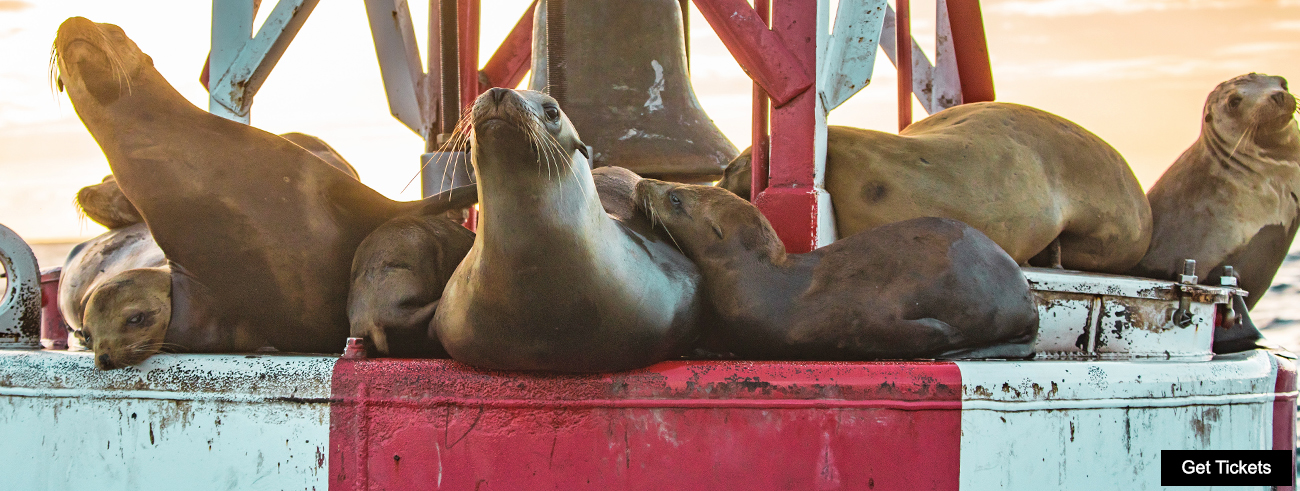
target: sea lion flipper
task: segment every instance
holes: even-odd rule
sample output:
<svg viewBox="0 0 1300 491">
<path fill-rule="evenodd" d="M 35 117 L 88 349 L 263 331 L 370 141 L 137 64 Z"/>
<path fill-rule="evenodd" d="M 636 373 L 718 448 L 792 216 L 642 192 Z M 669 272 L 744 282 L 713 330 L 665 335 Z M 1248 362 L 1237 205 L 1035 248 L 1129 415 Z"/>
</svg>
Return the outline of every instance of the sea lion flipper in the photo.
<svg viewBox="0 0 1300 491">
<path fill-rule="evenodd" d="M 1284 351 L 1280 346 L 1266 339 L 1253 323 L 1251 319 L 1244 299 L 1238 295 L 1234 295 L 1232 299 L 1234 311 L 1239 312 L 1241 316 L 1240 321 L 1230 329 L 1219 326 L 1214 327 L 1213 344 L 1213 353 L 1218 354 L 1224 354 L 1257 349 L 1266 349 Z"/>
<path fill-rule="evenodd" d="M 441 214 L 451 210 L 455 210 L 470 207 L 479 202 L 478 192 L 476 184 L 470 184 L 453 188 L 423 199 L 417 202 L 421 205 L 414 214 L 422 216 Z"/>
</svg>

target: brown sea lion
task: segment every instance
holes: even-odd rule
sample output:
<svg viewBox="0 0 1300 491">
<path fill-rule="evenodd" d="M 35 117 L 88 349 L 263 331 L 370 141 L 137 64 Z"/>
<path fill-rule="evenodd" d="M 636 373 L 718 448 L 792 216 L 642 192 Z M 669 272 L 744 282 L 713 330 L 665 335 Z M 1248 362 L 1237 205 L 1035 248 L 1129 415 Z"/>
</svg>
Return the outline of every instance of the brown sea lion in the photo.
<svg viewBox="0 0 1300 491">
<path fill-rule="evenodd" d="M 1066 119 L 1038 109 L 1015 104 L 988 102 L 954 106 L 913 124 L 898 134 L 836 126 L 828 127 L 825 183 L 832 200 L 839 237 L 846 237 L 884 224 L 933 215 L 960 220 L 983 232 L 1023 266 L 1039 255 L 1033 264 L 1096 272 L 1121 273 L 1136 264 L 1147 248 L 1151 231 L 1150 210 L 1138 181 L 1121 155 L 1100 138 Z M 725 184 L 735 193 L 748 198 L 749 176 L 747 153 L 733 161 L 735 178 Z M 1059 263 L 1052 259 L 1059 246 Z"/>
<path fill-rule="evenodd" d="M 1167 280 L 1182 272 L 1183 259 L 1196 259 L 1201 282 L 1217 284 L 1226 266 L 1233 266 L 1240 277 L 1240 286 L 1249 292 L 1244 305 L 1252 308 L 1266 292 L 1294 240 L 1300 223 L 1300 129 L 1293 117 L 1298 105 L 1282 77 L 1251 73 L 1218 84 L 1205 102 L 1200 136 L 1147 192 L 1153 215 L 1153 233 L 1150 248 L 1132 273 Z M 1249 349 L 1260 336 L 1254 329 L 1236 329 L 1215 333 L 1215 351 Z"/>
<path fill-rule="evenodd" d="M 171 316 L 164 340 L 179 351 L 206 352 L 246 351 L 269 345 L 283 351 L 339 352 L 348 333 L 346 310 L 349 270 L 356 246 L 376 227 L 401 214 L 436 214 L 462 204 L 465 191 L 454 191 L 419 202 L 401 203 L 389 200 L 301 147 L 281 137 L 210 114 L 190 104 L 152 67 L 152 61 L 116 26 L 74 17 L 61 24 L 55 43 L 54 68 L 77 113 L 104 152 L 120 188 L 137 209 L 171 264 Z"/>
<path fill-rule="evenodd" d="M 79 210 L 87 217 L 109 229 L 121 228 L 144 221 L 139 212 L 121 191 L 114 176 L 110 174 L 99 184 L 83 187 L 76 196 L 76 202 Z M 279 135 L 282 137 L 310 151 L 330 165 L 348 174 L 355 179 L 360 179 L 354 167 L 324 141 L 314 136 L 296 132 Z"/>
<path fill-rule="evenodd" d="M 670 243 L 657 237 L 646 219 L 620 221 L 606 212 L 597 196 L 585 145 L 553 98 L 538 92 L 494 88 L 479 96 L 472 107 L 471 152 L 480 198 L 480 221 L 474 245 L 445 288 L 430 330 L 454 359 L 484 368 L 586 372 L 623 370 L 649 365 L 685 351 L 697 337 L 700 306 L 697 268 Z"/>
<path fill-rule="evenodd" d="M 59 287 L 58 304 L 61 313 L 81 345 L 94 351 L 96 367 L 106 369 L 137 364 L 160 349 L 170 320 L 171 308 L 170 268 L 161 249 L 157 246 L 144 222 L 111 230 L 74 248 L 64 265 Z"/>
<path fill-rule="evenodd" d="M 370 349 L 379 354 L 408 357 L 447 357 L 437 339 L 427 336 L 428 327 L 448 279 L 472 246 L 474 235 L 454 221 L 439 217 L 397 217 L 376 229 L 359 246 L 354 257 L 348 312 L 353 336 L 366 339 Z M 625 168 L 610 166 L 592 169 L 593 181 L 605 212 L 617 220 L 627 221 L 638 219 L 632 196 L 634 187 L 640 177 Z"/>
<path fill-rule="evenodd" d="M 831 360 L 937 358 L 1024 358 L 1032 356 L 1038 328 L 1038 312 L 1025 277 L 1014 261 L 984 234 L 954 219 L 918 218 L 888 224 L 845 238 L 806 254 L 788 254 L 770 224 L 753 205 L 723 189 L 645 179 L 636 185 L 637 203 L 670 233 L 677 246 L 700 267 L 708 299 L 719 319 L 714 349 L 756 359 L 802 359 Z"/>
<path fill-rule="evenodd" d="M 143 219 L 137 210 L 121 191 L 114 177 L 110 174 L 99 184 L 84 187 L 78 191 L 75 200 L 78 210 L 87 217 L 109 229 L 123 228 L 138 223 L 143 223 Z"/>
<path fill-rule="evenodd" d="M 331 166 L 343 171 L 355 179 L 359 179 L 359 175 L 354 167 L 345 159 L 336 150 L 323 140 L 318 137 L 298 132 L 292 132 L 278 135 L 311 152 Z"/>
<path fill-rule="evenodd" d="M 365 337 L 379 354 L 408 357 L 413 356 L 445 357 L 446 353 L 436 341 L 428 336 L 429 326 L 448 280 L 474 243 L 474 234 L 459 224 L 445 218 L 432 216 L 401 216 L 388 221 L 372 232 L 357 248 L 351 270 L 351 287 L 348 300 L 348 312 L 352 337 Z"/>
</svg>

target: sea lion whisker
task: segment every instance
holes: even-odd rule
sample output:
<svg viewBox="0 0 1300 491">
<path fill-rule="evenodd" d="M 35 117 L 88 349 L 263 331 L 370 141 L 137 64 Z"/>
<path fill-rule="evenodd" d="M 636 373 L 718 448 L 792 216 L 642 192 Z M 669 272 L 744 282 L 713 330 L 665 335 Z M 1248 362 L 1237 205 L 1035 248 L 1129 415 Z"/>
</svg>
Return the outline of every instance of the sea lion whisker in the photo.
<svg viewBox="0 0 1300 491">
<path fill-rule="evenodd" d="M 1249 126 L 1242 134 L 1232 149 L 1227 159 L 1232 159 L 1241 144 L 1252 131 L 1256 126 Z"/>
</svg>

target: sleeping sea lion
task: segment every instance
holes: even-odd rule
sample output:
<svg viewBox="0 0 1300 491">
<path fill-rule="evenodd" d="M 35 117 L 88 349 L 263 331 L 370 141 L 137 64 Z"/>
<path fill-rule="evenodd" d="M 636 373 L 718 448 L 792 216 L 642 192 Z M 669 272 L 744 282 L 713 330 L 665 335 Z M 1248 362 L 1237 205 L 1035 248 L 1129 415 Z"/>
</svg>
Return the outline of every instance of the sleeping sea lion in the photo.
<svg viewBox="0 0 1300 491">
<path fill-rule="evenodd" d="M 163 346 L 163 338 L 170 320 L 171 302 L 170 269 L 161 249 L 157 246 L 144 222 L 112 229 L 75 247 L 64 264 L 59 286 L 58 305 L 63 317 L 81 345 L 94 351 L 96 367 L 105 369 L 136 364 L 155 353 Z"/>
<path fill-rule="evenodd" d="M 1249 292 L 1244 305 L 1252 308 L 1268 290 L 1300 227 L 1300 130 L 1294 117 L 1298 105 L 1282 77 L 1251 73 L 1218 84 L 1205 102 L 1200 136 L 1153 185 L 1147 195 L 1152 209 L 1154 229 L 1150 248 L 1132 272 L 1138 275 L 1167 280 L 1182 272 L 1183 259 L 1196 259 L 1201 282 L 1217 284 L 1226 266 L 1233 266 L 1240 277 L 1240 286 Z M 1235 351 L 1252 348 L 1261 335 L 1254 328 L 1222 330 L 1215 333 L 1215 352 Z"/>
<path fill-rule="evenodd" d="M 1038 311 L 1026 278 L 1013 260 L 983 233 L 955 220 L 931 217 L 904 220 L 853 235 L 805 254 L 788 254 L 766 218 L 753 205 L 723 189 L 645 179 L 636 184 L 636 203 L 664 227 L 682 251 L 700 267 L 708 300 L 719 319 L 714 349 L 753 359 L 791 359 L 836 360 L 935 358 L 1024 358 L 1032 356 L 1038 329 Z"/>
<path fill-rule="evenodd" d="M 471 161 L 476 172 L 481 212 L 475 243 L 445 288 L 430 330 L 454 359 L 484 368 L 573 372 L 616 371 L 646 366 L 685 351 L 697 337 L 700 306 L 697 268 L 669 242 L 659 238 L 645 218 L 623 221 L 608 215 L 596 193 L 586 147 L 553 98 L 538 92 L 494 88 L 479 96 L 471 109 Z"/>
<path fill-rule="evenodd" d="M 895 134 L 840 126 L 828 126 L 825 182 L 832 201 L 838 234 L 844 238 L 884 224 L 926 216 L 953 218 L 966 223 L 987 235 L 1021 265 L 1029 264 L 1108 273 L 1122 273 L 1137 263 L 1147 249 L 1151 228 L 1150 210 L 1139 183 L 1127 163 L 1115 149 L 1087 130 L 1054 114 L 1018 104 L 988 102 L 959 105 L 939 112 Z M 748 199 L 750 177 L 748 151 L 733 161 L 722 184 L 738 195 Z"/>
<path fill-rule="evenodd" d="M 53 62 L 59 86 L 66 90 L 77 114 L 105 153 L 119 187 L 139 212 L 171 265 L 171 315 L 164 341 L 179 351 L 208 352 L 248 351 L 270 345 L 282 351 L 338 353 L 348 333 L 346 310 L 349 269 L 357 245 L 380 224 L 403 214 L 434 214 L 463 205 L 465 190 L 456 190 L 418 202 L 400 203 L 388 199 L 299 146 L 279 136 L 210 114 L 190 104 L 152 67 L 152 61 L 118 27 L 73 16 L 59 27 Z"/>
</svg>

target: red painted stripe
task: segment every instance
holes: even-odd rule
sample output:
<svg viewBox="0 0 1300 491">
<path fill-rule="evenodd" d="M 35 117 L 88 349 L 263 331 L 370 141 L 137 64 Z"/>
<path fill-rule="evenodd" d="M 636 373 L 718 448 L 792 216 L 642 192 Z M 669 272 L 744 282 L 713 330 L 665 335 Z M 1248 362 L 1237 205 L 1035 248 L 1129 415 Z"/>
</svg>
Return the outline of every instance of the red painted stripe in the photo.
<svg viewBox="0 0 1300 491">
<path fill-rule="evenodd" d="M 611 374 L 571 375 L 494 372 L 474 369 L 451 360 L 339 360 L 334 371 L 330 453 L 330 489 L 475 489 L 761 489 L 956 489 L 959 475 L 961 378 L 956 364 L 945 362 L 854 363 L 818 362 L 666 362 L 641 370 Z"/>
<path fill-rule="evenodd" d="M 1297 401 L 1294 393 L 1297 389 L 1297 372 L 1294 362 L 1288 359 L 1272 355 L 1277 362 L 1277 376 L 1275 388 L 1276 397 L 1273 408 L 1273 450 L 1291 450 L 1293 463 L 1295 460 L 1295 447 L 1296 437 L 1295 428 Z M 1277 487 L 1278 490 L 1293 490 L 1295 486 Z"/>
</svg>

